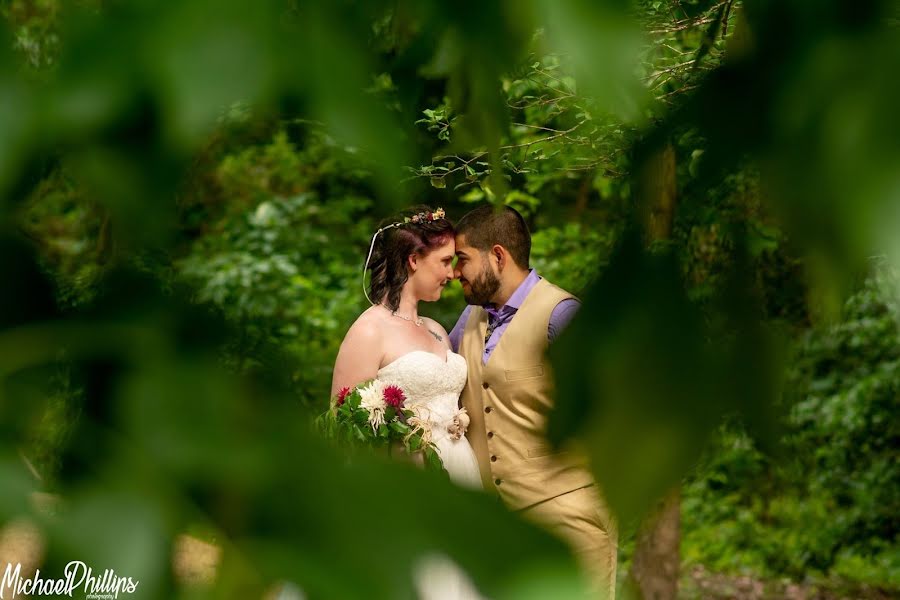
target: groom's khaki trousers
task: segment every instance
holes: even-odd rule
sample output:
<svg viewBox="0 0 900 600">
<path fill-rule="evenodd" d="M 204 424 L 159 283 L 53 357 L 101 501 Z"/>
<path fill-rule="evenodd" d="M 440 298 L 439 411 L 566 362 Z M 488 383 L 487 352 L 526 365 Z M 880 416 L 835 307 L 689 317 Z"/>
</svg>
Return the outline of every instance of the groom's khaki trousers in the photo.
<svg viewBox="0 0 900 600">
<path fill-rule="evenodd" d="M 541 526 L 568 543 L 581 567 L 588 577 L 592 596 L 606 600 L 612 600 L 615 595 L 617 556 L 617 526 L 595 486 L 588 486 L 544 501 L 520 511 L 523 517 Z"/>
</svg>

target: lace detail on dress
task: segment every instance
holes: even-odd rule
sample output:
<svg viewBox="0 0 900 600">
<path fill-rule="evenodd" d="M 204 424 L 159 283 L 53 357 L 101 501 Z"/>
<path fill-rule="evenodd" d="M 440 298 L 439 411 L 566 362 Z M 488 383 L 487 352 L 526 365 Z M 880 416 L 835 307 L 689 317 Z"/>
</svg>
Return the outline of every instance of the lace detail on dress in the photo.
<svg viewBox="0 0 900 600">
<path fill-rule="evenodd" d="M 459 416 L 459 398 L 467 380 L 467 365 L 463 357 L 447 349 L 446 361 L 431 352 L 415 350 L 401 356 L 378 371 L 377 377 L 386 383 L 398 385 L 406 391 L 407 399 L 406 405 L 433 424 L 435 437 L 443 437 L 451 434 L 446 430 L 454 425 L 453 419 Z"/>
</svg>

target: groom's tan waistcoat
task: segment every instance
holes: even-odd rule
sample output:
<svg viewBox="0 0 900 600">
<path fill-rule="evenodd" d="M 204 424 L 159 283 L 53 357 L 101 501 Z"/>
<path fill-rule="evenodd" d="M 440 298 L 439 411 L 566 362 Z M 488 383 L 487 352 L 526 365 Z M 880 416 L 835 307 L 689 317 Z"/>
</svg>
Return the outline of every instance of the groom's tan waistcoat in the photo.
<svg viewBox="0 0 900 600">
<path fill-rule="evenodd" d="M 488 315 L 482 307 L 472 307 L 460 344 L 460 353 L 468 363 L 468 381 L 462 395 L 462 403 L 471 417 L 467 437 L 476 454 L 485 489 L 495 489 L 510 508 L 517 511 L 594 483 L 581 454 L 553 452 L 545 437 L 547 417 L 554 402 L 553 379 L 550 364 L 545 355 L 548 344 L 548 326 L 553 309 L 563 300 L 574 296 L 541 278 L 531 290 L 510 322 L 486 364 L 482 364 Z"/>
</svg>

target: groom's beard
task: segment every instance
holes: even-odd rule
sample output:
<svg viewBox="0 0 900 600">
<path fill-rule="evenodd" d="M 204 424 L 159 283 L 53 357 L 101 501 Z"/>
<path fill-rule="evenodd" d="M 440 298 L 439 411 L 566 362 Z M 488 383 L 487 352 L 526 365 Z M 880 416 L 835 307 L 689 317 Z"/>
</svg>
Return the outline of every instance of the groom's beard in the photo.
<svg viewBox="0 0 900 600">
<path fill-rule="evenodd" d="M 470 290 L 466 292 L 464 287 L 464 298 L 468 304 L 483 306 L 491 303 L 491 300 L 500 289 L 501 283 L 498 277 L 491 269 L 489 265 L 485 265 L 485 268 L 477 279 L 468 281 Z"/>
</svg>

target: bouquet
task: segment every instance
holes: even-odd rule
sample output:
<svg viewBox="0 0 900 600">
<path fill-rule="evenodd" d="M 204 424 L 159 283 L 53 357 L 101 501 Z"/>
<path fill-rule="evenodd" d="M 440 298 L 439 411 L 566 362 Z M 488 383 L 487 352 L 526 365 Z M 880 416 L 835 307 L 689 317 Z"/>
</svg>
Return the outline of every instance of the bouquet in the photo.
<svg viewBox="0 0 900 600">
<path fill-rule="evenodd" d="M 406 394 L 399 386 L 386 384 L 377 378 L 362 383 L 352 388 L 344 387 L 331 399 L 329 410 L 318 419 L 319 427 L 328 438 L 355 445 L 387 449 L 388 455 L 398 446 L 410 455 L 421 451 L 426 469 L 443 470 L 443 465 L 432 439 L 431 423 L 415 409 L 406 407 Z"/>
</svg>

